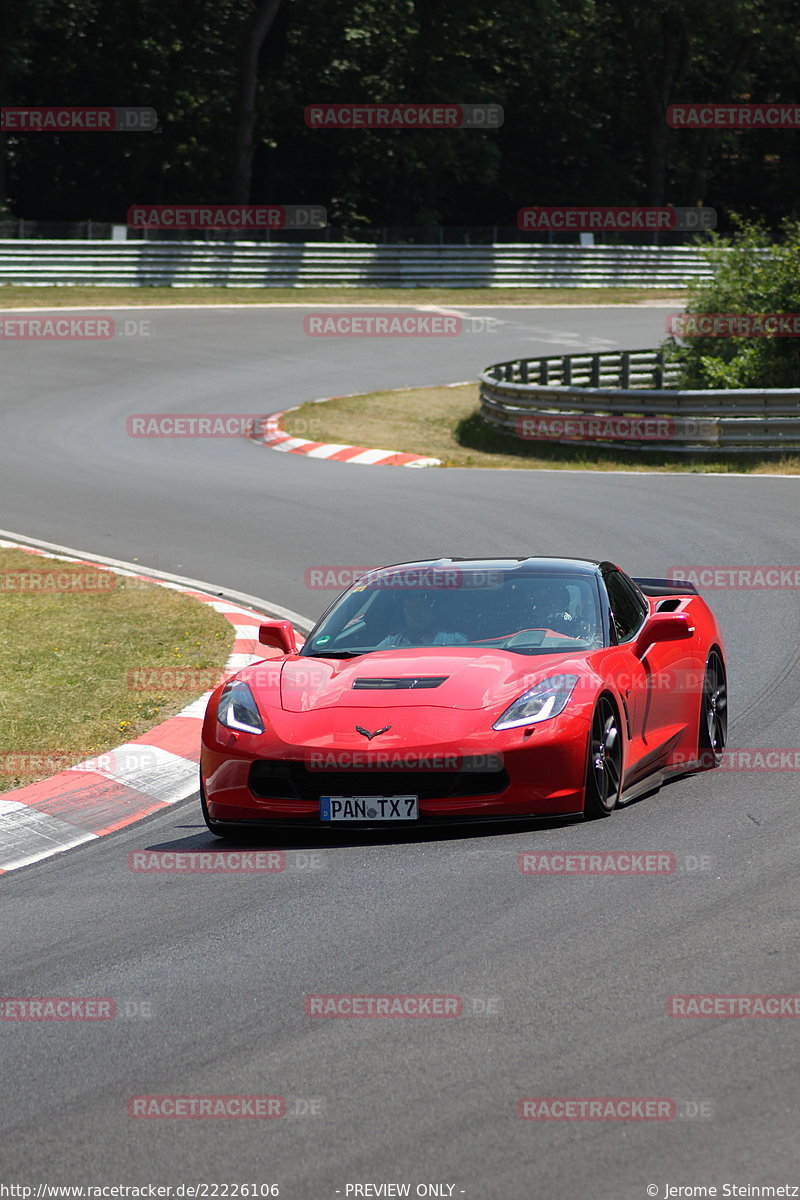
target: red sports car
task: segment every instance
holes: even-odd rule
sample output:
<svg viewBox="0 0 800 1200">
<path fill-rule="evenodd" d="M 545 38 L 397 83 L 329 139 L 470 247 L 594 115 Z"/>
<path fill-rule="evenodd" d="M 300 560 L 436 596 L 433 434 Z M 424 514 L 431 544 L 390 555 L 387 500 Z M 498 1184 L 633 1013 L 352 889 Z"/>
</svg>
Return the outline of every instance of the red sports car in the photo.
<svg viewBox="0 0 800 1200">
<path fill-rule="evenodd" d="M 680 580 L 632 579 L 610 562 L 563 558 L 442 560 L 388 566 L 363 576 L 327 609 L 299 650 L 289 621 L 265 621 L 259 640 L 282 651 L 282 657 L 246 666 L 212 693 L 204 720 L 201 759 L 201 802 L 208 829 L 221 836 L 283 824 L 310 827 L 372 826 L 609 815 L 616 806 L 657 787 L 666 777 L 719 765 L 727 729 L 726 669 L 722 639 L 715 618 L 692 584 Z"/>
</svg>

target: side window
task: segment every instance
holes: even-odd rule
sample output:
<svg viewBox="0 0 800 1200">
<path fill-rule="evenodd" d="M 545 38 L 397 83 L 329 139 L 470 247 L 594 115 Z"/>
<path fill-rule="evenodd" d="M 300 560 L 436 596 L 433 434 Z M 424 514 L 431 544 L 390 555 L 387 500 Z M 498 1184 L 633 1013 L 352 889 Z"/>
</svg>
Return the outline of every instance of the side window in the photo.
<svg viewBox="0 0 800 1200">
<path fill-rule="evenodd" d="M 638 630 L 646 614 L 642 602 L 633 589 L 619 572 L 613 571 L 604 577 L 614 623 L 619 643 L 626 641 Z"/>
</svg>

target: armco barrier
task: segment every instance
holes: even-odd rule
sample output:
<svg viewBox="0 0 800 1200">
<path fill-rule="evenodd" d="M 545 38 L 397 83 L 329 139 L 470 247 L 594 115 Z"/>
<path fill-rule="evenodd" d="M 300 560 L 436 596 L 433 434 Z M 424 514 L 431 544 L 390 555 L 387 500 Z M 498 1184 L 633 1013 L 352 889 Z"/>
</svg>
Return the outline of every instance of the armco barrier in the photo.
<svg viewBox="0 0 800 1200">
<path fill-rule="evenodd" d="M 712 453 L 791 454 L 800 452 L 800 389 L 669 390 L 668 384 L 676 380 L 678 365 L 665 360 L 661 351 L 621 351 L 515 360 L 491 366 L 480 375 L 481 417 L 492 427 L 520 438 L 558 444 L 677 452 L 695 455 Z M 597 431 L 613 429 L 616 436 L 600 436 Z"/>
<path fill-rule="evenodd" d="M 474 246 L 446 245 L 404 245 L 177 241 L 77 242 L 73 240 L 0 240 L 0 284 L 57 285 L 271 287 L 297 288 L 328 285 L 407 288 L 437 286 L 456 287 L 594 287 L 683 288 L 692 280 L 710 278 L 714 272 L 699 250 L 693 247 L 577 246 L 499 244 Z"/>
</svg>

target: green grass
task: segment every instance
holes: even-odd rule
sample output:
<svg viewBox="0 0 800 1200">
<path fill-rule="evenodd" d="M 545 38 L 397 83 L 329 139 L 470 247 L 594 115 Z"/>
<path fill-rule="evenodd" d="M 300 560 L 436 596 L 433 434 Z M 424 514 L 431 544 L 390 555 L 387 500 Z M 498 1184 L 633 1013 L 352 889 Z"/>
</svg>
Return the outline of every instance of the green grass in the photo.
<svg viewBox="0 0 800 1200">
<path fill-rule="evenodd" d="M 758 460 L 743 455 L 689 456 L 636 449 L 616 451 L 525 442 L 491 429 L 480 419 L 478 383 L 449 387 L 406 389 L 339 398 L 320 404 L 309 403 L 286 415 L 282 423 L 287 432 L 316 441 L 340 443 L 439 457 L 445 467 L 469 467 L 517 469 L 584 469 L 602 471 L 685 471 L 711 473 L 742 472 L 758 474 L 800 474 L 800 456 Z"/>
<path fill-rule="evenodd" d="M 20 590 L 16 573 L 77 572 L 98 580 L 98 570 L 86 564 L 67 563 L 12 549 L 0 549 L 0 607 L 5 635 L 0 646 L 0 792 L 27 784 L 142 735 L 155 725 L 179 711 L 211 686 L 210 682 L 191 690 L 137 691 L 129 686 L 129 672 L 146 668 L 191 668 L 216 677 L 222 674 L 234 637 L 231 625 L 211 607 L 182 594 L 147 582 L 110 574 L 113 589 L 64 591 Z M 39 768 L 16 757 L 34 755 L 46 760 Z"/>
<path fill-rule="evenodd" d="M 334 286 L 301 288 L 191 287 L 113 287 L 106 285 L 25 286 L 0 283 L 0 308 L 47 308 L 126 305 L 141 306 L 160 304 L 177 306 L 222 304 L 239 305 L 292 303 L 299 304 L 391 304 L 404 305 L 437 304 L 490 306 L 499 304 L 536 305 L 605 305 L 638 303 L 656 300 L 683 300 L 686 289 L 602 288 L 402 288 L 390 289 Z"/>
</svg>

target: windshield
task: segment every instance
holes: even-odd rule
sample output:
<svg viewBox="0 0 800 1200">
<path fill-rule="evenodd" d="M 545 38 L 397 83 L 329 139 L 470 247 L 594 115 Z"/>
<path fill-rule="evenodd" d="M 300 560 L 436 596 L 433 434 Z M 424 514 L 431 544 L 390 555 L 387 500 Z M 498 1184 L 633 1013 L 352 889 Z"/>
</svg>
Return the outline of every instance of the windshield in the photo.
<svg viewBox="0 0 800 1200">
<path fill-rule="evenodd" d="M 533 654 L 598 648 L 603 645 L 597 585 L 594 576 L 510 571 L 431 570 L 419 568 L 366 576 L 356 583 L 317 624 L 300 653 L 307 656 L 347 657 L 393 649 L 436 646 L 471 646 Z"/>
</svg>

